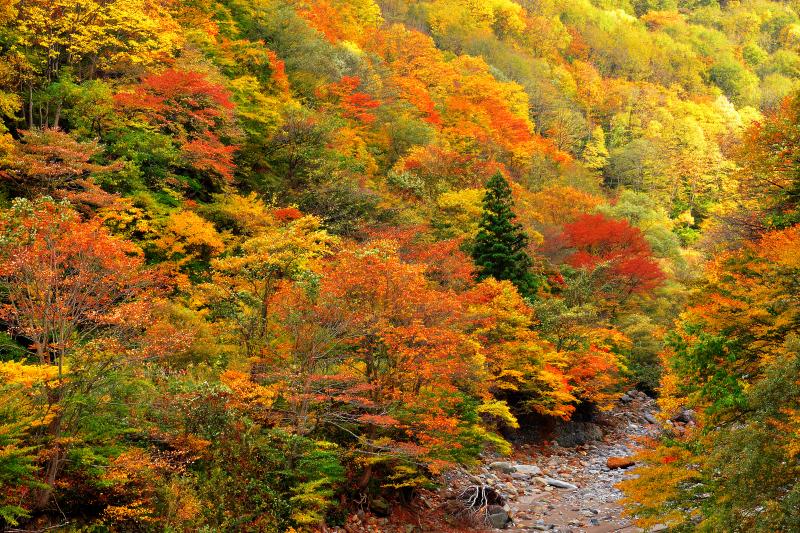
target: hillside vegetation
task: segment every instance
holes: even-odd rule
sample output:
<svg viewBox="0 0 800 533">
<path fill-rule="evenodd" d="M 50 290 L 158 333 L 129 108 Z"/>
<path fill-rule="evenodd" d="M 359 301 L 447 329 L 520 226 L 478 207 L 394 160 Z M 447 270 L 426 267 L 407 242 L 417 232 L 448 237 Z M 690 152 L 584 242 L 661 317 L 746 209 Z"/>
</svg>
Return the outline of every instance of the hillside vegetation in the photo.
<svg viewBox="0 0 800 533">
<path fill-rule="evenodd" d="M 607 408 L 633 387 L 659 397 L 664 420 L 691 408 L 694 426 L 669 426 L 640 458 L 639 478 L 625 482 L 629 511 L 646 527 L 660 522 L 680 531 L 800 531 L 800 289 L 800 96 L 800 2 L 748 0 L 3 0 L 0 11 L 0 527 L 39 530 L 57 525 L 82 531 L 300 531 L 340 525 L 358 508 L 380 513 L 404 507 L 452 467 L 476 465 L 482 452 L 509 453 L 516 429 Z"/>
</svg>

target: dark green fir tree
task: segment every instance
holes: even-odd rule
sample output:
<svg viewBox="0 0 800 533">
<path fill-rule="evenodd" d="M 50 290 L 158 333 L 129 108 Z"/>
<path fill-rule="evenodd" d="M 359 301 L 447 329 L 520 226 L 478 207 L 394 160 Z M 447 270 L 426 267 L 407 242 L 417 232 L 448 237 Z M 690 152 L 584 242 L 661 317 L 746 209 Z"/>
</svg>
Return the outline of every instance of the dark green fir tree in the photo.
<svg viewBox="0 0 800 533">
<path fill-rule="evenodd" d="M 490 277 L 500 280 L 507 280 L 512 282 L 524 297 L 534 297 L 538 285 L 536 278 L 531 272 L 532 261 L 527 252 L 529 237 L 517 221 L 513 209 L 514 205 L 510 185 L 502 175 L 497 173 L 488 181 L 483 202 L 483 212 L 472 253 L 473 259 L 478 269 L 478 280 Z"/>
</svg>

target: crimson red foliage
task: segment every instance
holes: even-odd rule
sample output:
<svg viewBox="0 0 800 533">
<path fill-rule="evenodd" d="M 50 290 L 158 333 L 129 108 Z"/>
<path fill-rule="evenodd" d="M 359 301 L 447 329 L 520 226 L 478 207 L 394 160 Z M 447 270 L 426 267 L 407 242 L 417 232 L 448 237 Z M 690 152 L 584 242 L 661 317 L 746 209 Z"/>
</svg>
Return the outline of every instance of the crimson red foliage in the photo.
<svg viewBox="0 0 800 533">
<path fill-rule="evenodd" d="M 303 215 L 301 211 L 296 208 L 292 207 L 286 207 L 273 210 L 273 216 L 278 220 L 282 222 L 289 222 L 301 218 Z"/>
<path fill-rule="evenodd" d="M 211 81 L 203 73 L 171 69 L 145 77 L 133 91 L 121 92 L 114 96 L 116 104 L 130 111 L 139 113 L 137 118 L 161 129 L 179 142 L 187 163 L 193 169 L 218 175 L 226 181 L 232 181 L 235 166 L 233 157 L 237 147 L 223 142 L 220 138 L 220 132 L 233 121 L 233 105 L 229 91 L 221 85 Z"/>
<path fill-rule="evenodd" d="M 358 90 L 362 80 L 356 76 L 343 76 L 339 82 L 330 84 L 319 92 L 318 96 L 325 98 L 326 97 L 337 103 L 342 112 L 345 117 L 353 119 L 365 125 L 373 123 L 378 117 L 370 111 L 380 106 L 380 102 L 376 100 L 368 94 Z"/>
<path fill-rule="evenodd" d="M 619 286 L 625 294 L 646 292 L 653 289 L 664 280 L 665 276 L 659 265 L 652 256 L 651 248 L 638 228 L 632 226 L 625 220 L 608 218 L 601 214 L 585 214 L 573 222 L 563 226 L 562 241 L 565 246 L 574 250 L 567 258 L 566 262 L 574 267 L 594 271 L 604 268 L 604 275 L 600 277 L 603 282 Z"/>
</svg>

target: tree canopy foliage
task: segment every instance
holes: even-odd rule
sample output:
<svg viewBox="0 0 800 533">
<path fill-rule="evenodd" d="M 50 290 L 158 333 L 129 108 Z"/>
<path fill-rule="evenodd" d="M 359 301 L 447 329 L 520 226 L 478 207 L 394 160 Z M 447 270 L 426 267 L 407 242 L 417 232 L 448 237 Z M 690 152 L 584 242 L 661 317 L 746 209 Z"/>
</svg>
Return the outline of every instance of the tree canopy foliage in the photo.
<svg viewBox="0 0 800 533">
<path fill-rule="evenodd" d="M 795 2 L 650 0 L 8 0 L 0 4 L 0 526 L 46 530 L 66 518 L 80 527 L 119 531 L 289 531 L 336 525 L 359 507 L 380 512 L 406 504 L 451 468 L 475 464 L 485 452 L 508 453 L 520 420 L 567 421 L 579 410 L 606 409 L 630 386 L 659 395 L 666 415 L 684 406 L 698 411 L 697 426 L 651 445 L 640 478 L 627 483 L 631 509 L 645 524 L 660 521 L 691 530 L 797 530 L 797 265 L 800 20 Z"/>
</svg>

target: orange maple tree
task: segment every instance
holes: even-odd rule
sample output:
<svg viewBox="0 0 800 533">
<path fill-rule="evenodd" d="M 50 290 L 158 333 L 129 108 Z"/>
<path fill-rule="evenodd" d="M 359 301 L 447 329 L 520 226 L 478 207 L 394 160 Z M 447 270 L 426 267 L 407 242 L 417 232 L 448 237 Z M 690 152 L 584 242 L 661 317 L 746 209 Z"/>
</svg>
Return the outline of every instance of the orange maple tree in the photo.
<svg viewBox="0 0 800 533">
<path fill-rule="evenodd" d="M 65 355 L 88 338 L 124 327 L 138 327 L 145 315 L 139 301 L 152 281 L 144 272 L 142 254 L 134 245 L 111 236 L 98 219 L 84 221 L 66 204 L 45 199 L 33 203 L 21 201 L 0 220 L 0 232 L 8 243 L 0 254 L 0 278 L 7 289 L 7 299 L 0 309 L 0 315 L 15 335 L 28 340 L 40 363 L 62 365 Z"/>
</svg>

